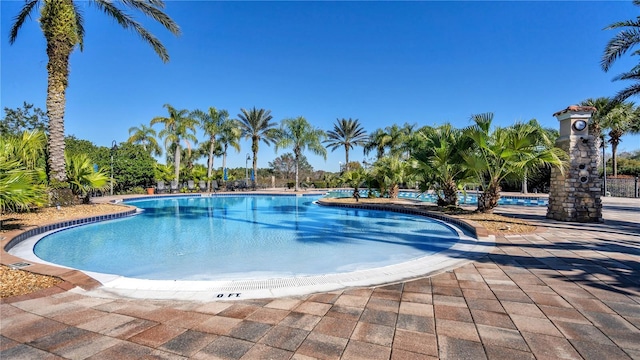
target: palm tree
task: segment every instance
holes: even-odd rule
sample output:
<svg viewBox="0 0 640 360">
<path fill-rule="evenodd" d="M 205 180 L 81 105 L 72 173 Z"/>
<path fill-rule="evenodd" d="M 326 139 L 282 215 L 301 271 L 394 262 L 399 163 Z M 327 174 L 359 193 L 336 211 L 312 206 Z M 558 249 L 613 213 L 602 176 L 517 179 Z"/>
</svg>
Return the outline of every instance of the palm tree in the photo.
<svg viewBox="0 0 640 360">
<path fill-rule="evenodd" d="M 227 110 L 218 110 L 214 107 L 210 107 L 206 113 L 200 110 L 193 111 L 194 116 L 200 119 L 201 125 L 204 130 L 205 135 L 209 137 L 207 171 L 208 185 L 208 189 L 211 190 L 211 181 L 214 158 L 214 153 L 218 145 L 216 142 L 216 137 L 220 130 L 223 123 L 228 119 L 229 115 Z"/>
<path fill-rule="evenodd" d="M 223 168 L 223 172 L 226 167 L 226 162 L 228 147 L 230 146 L 238 152 L 240 151 L 240 146 L 239 142 L 242 133 L 237 120 L 227 118 L 221 125 L 218 133 L 218 137 L 217 142 L 222 146 Z"/>
<path fill-rule="evenodd" d="M 253 186 L 255 189 L 255 177 L 257 177 L 257 155 L 259 148 L 259 143 L 261 140 L 268 146 L 276 140 L 276 123 L 270 122 L 273 118 L 270 114 L 271 110 L 259 109 L 254 108 L 247 110 L 241 107 L 241 113 L 238 115 L 241 132 L 241 136 L 252 141 L 252 151 L 253 155 L 252 164 L 253 174 L 255 174 L 253 182 Z"/>
<path fill-rule="evenodd" d="M 156 139 L 157 133 L 152 127 L 141 124 L 140 127 L 133 127 L 129 128 L 129 132 L 130 136 L 127 142 L 133 144 L 138 144 L 142 145 L 145 150 L 150 154 L 157 156 L 162 156 L 162 149 L 159 145 Z"/>
<path fill-rule="evenodd" d="M 462 155 L 465 164 L 475 175 L 477 182 L 481 184 L 483 192 L 478 199 L 478 212 L 491 212 L 497 205 L 500 195 L 500 182 L 507 177 L 526 169 L 543 165 L 548 166 L 556 166 L 562 169 L 567 155 L 564 151 L 557 147 L 545 148 L 539 146 L 539 139 L 542 135 L 539 128 L 526 125 L 508 128 L 499 127 L 491 129 L 493 113 L 484 113 L 471 116 L 475 124 L 463 130 L 465 134 L 473 141 L 474 147 Z"/>
<path fill-rule="evenodd" d="M 362 168 L 358 168 L 358 169 L 347 171 L 343 175 L 341 179 L 344 183 L 353 188 L 352 196 L 358 203 L 360 196 L 359 189 L 363 183 L 367 178 L 368 175 L 366 170 Z"/>
<path fill-rule="evenodd" d="M 395 199 L 398 198 L 399 192 L 399 185 L 406 182 L 411 181 L 415 178 L 415 174 L 411 169 L 415 166 L 410 161 L 404 160 L 397 156 L 388 156 L 376 161 L 373 166 L 373 175 L 378 181 L 380 185 L 381 195 L 387 191 L 389 198 Z"/>
<path fill-rule="evenodd" d="M 344 119 L 337 119 L 333 130 L 327 132 L 327 138 L 324 142 L 331 151 L 335 151 L 338 147 L 344 147 L 345 151 L 345 171 L 349 171 L 349 150 L 354 148 L 354 146 L 363 146 L 367 143 L 368 137 L 364 129 L 357 118 L 354 120 L 350 118 L 348 120 L 343 118 Z"/>
<path fill-rule="evenodd" d="M 454 128 L 451 124 L 447 123 L 436 128 L 423 128 L 414 134 L 412 141 L 415 145 L 412 156 L 417 160 L 417 168 L 426 186 L 421 190 L 425 191 L 429 188 L 434 188 L 438 197 L 437 204 L 441 206 L 454 206 L 458 204 L 458 198 L 457 194 L 459 185 L 464 185 L 469 182 L 469 173 L 463 164 L 462 153 L 471 146 L 471 140 L 463 134 L 461 130 Z"/>
<path fill-rule="evenodd" d="M 78 154 L 72 155 L 66 154 L 65 158 L 66 162 L 66 171 L 72 192 L 76 195 L 83 197 L 83 203 L 88 204 L 90 200 L 91 190 L 106 190 L 108 186 L 109 177 L 101 171 L 94 171 L 93 163 L 86 154 Z"/>
<path fill-rule="evenodd" d="M 37 161 L 44 156 L 46 140 L 44 131 L 33 131 L 25 131 L 21 134 L 16 136 L 10 135 L 0 136 L 0 212 L 7 210 L 27 210 L 34 206 L 41 206 L 47 203 L 47 193 L 44 183 L 46 174 L 43 165 Z"/>
<path fill-rule="evenodd" d="M 283 119 L 276 144 L 276 152 L 279 147 L 292 147 L 295 159 L 295 191 L 299 190 L 299 163 L 303 150 L 308 149 L 315 154 L 323 156 L 326 161 L 327 150 L 322 145 L 322 141 L 326 136 L 324 131 L 313 127 L 303 116 L 295 118 Z"/>
<path fill-rule="evenodd" d="M 543 149 L 552 149 L 555 145 L 555 140 L 557 137 L 557 130 L 551 129 L 543 128 L 536 119 L 532 119 L 526 123 L 518 122 L 512 126 L 512 130 L 516 132 L 524 131 L 525 132 L 530 131 L 538 134 L 533 138 L 537 141 L 533 146 L 534 150 L 539 151 Z M 528 194 L 527 183 L 528 177 L 532 172 L 539 171 L 541 167 L 531 164 L 531 166 L 523 167 L 520 172 L 514 172 L 514 175 L 522 179 L 522 193 Z M 518 155 L 521 159 L 525 159 L 527 155 L 522 154 Z"/>
<path fill-rule="evenodd" d="M 164 105 L 170 115 L 167 117 L 156 117 L 152 119 L 150 123 L 152 126 L 158 123 L 164 124 L 164 129 L 159 132 L 159 136 L 165 139 L 165 147 L 168 151 L 169 147 L 174 147 L 174 153 L 175 181 L 179 182 L 180 163 L 181 153 L 181 143 L 184 139 L 188 148 L 191 148 L 190 140 L 194 143 L 198 142 L 195 136 L 197 120 L 191 117 L 187 109 L 177 110 L 169 104 Z"/>
<path fill-rule="evenodd" d="M 606 126 L 605 122 L 605 118 L 608 112 L 610 112 L 615 104 L 611 98 L 605 97 L 600 97 L 598 98 L 589 98 L 585 100 L 580 103 L 581 106 L 591 106 L 596 108 L 596 111 L 593 113 L 588 126 L 589 126 L 588 130 L 589 134 L 593 136 L 597 142 L 601 138 L 602 132 Z M 599 147 L 600 144 L 596 143 L 596 147 Z"/>
<path fill-rule="evenodd" d="M 14 43 L 22 26 L 27 18 L 31 18 L 32 13 L 41 6 L 39 22 L 47 44 L 47 53 L 49 60 L 47 65 L 48 81 L 46 105 L 49 123 L 48 153 L 49 179 L 61 182 L 66 181 L 64 150 L 64 118 L 66 98 L 66 89 L 68 85 L 69 73 L 69 57 L 77 45 L 82 51 L 84 36 L 84 20 L 77 4 L 72 0 L 27 0 L 15 20 L 10 31 L 10 44 Z M 168 54 L 162 43 L 126 12 L 115 5 L 112 0 L 93 0 L 92 2 L 98 9 L 111 17 L 124 28 L 134 30 L 145 42 L 149 43 L 164 62 L 169 60 Z M 158 22 L 173 34 L 179 35 L 180 30 L 177 24 L 162 11 L 164 4 L 164 0 L 150 0 L 146 1 L 123 1 L 122 5 L 126 8 L 131 8 L 140 12 Z"/>
<path fill-rule="evenodd" d="M 618 103 L 609 111 L 604 120 L 607 128 L 609 137 L 608 141 L 611 145 L 612 149 L 612 157 L 613 177 L 617 176 L 617 149 L 623 137 L 626 133 L 633 132 L 632 125 L 640 115 L 640 111 L 638 108 L 634 108 L 634 103 L 630 102 Z"/>
<path fill-rule="evenodd" d="M 390 135 L 382 129 L 377 129 L 369 136 L 368 140 L 364 146 L 364 154 L 368 155 L 371 151 L 376 150 L 376 155 L 377 159 L 381 159 L 384 155 L 385 148 L 386 148 L 388 143 L 392 140 Z"/>
<path fill-rule="evenodd" d="M 616 29 L 624 29 L 617 34 L 608 42 L 601 60 L 601 65 L 604 71 L 608 72 L 614 62 L 628 51 L 636 46 L 640 44 L 640 16 L 633 20 L 627 20 L 614 23 L 605 28 L 605 30 Z M 640 93 L 640 63 L 629 71 L 621 74 L 615 77 L 613 81 L 622 80 L 635 80 L 635 83 L 622 90 L 615 96 L 614 101 L 619 103 L 624 101 L 631 96 Z M 633 5 L 640 6 L 640 0 L 633 0 Z M 632 55 L 638 55 L 637 49 Z"/>
<path fill-rule="evenodd" d="M 411 155 L 410 139 L 415 130 L 416 124 L 410 124 L 406 123 L 401 127 L 395 124 L 391 127 L 387 127 L 386 129 L 391 137 L 391 142 L 389 143 L 390 153 L 400 155 L 398 156 L 403 156 L 408 159 Z"/>
</svg>

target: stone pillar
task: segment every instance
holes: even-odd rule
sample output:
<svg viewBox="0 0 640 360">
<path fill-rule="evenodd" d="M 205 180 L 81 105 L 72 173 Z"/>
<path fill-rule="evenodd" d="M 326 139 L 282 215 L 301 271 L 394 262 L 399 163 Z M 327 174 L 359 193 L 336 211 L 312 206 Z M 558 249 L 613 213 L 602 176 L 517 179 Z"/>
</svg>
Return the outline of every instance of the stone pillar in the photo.
<svg viewBox="0 0 640 360">
<path fill-rule="evenodd" d="M 598 150 L 594 137 L 588 134 L 588 123 L 595 108 L 587 106 L 570 106 L 566 109 L 553 114 L 560 121 L 560 135 L 556 142 L 556 146 L 567 152 L 569 159 L 568 167 L 564 169 L 564 173 L 559 169 L 553 168 L 551 172 L 551 180 L 547 218 L 564 221 L 585 222 L 603 222 L 602 216 L 601 191 L 602 183 L 598 173 Z"/>
</svg>

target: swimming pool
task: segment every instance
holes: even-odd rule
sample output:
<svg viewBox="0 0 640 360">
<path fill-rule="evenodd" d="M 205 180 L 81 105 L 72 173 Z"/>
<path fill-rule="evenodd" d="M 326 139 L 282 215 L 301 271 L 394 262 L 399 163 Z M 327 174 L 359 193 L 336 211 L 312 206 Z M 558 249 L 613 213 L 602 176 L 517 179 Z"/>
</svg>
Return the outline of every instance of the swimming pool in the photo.
<svg viewBox="0 0 640 360">
<path fill-rule="evenodd" d="M 139 215 L 116 220 L 52 231 L 32 240 L 32 244 L 18 244 L 17 248 L 30 248 L 44 261 L 84 271 L 111 289 L 129 289 L 127 296 L 164 298 L 168 294 L 195 292 L 211 293 L 243 290 L 243 298 L 285 295 L 394 281 L 433 271 L 434 266 L 449 266 L 462 260 L 451 257 L 451 252 L 458 254 L 474 248 L 473 239 L 454 226 L 425 217 L 378 210 L 325 207 L 313 203 L 319 196 L 245 196 L 186 197 L 136 200 L 129 203 L 143 209 Z M 150 290 L 166 291 L 164 296 L 148 295 Z"/>
<path fill-rule="evenodd" d="M 501 205 L 538 206 L 548 206 L 548 197 L 540 196 L 501 196 L 497 203 Z M 409 199 L 432 203 L 437 202 L 437 196 L 432 193 L 421 193 L 414 191 L 400 191 L 397 198 L 404 199 Z M 465 194 L 461 192 L 458 195 L 459 204 L 472 205 L 477 205 L 478 201 L 478 195 L 474 192 L 469 192 Z M 337 189 L 328 191 L 326 196 L 339 198 L 344 197 L 351 197 L 353 193 L 353 189 Z M 361 188 L 360 193 L 362 197 L 366 197 L 369 191 Z M 375 191 L 376 196 L 379 196 L 379 192 Z"/>
</svg>

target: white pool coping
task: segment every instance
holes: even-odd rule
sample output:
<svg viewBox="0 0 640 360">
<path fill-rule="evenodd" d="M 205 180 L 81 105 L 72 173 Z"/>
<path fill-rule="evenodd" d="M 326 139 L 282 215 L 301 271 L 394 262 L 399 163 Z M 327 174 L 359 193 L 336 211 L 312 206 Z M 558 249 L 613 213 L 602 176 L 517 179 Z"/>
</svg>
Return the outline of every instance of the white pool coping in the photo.
<svg viewBox="0 0 640 360">
<path fill-rule="evenodd" d="M 190 280 L 153 280 L 130 278 L 118 275 L 99 273 L 75 269 L 99 281 L 103 286 L 92 290 L 85 290 L 77 287 L 69 291 L 85 295 L 104 298 L 124 298 L 170 300 L 212 301 L 219 300 L 236 300 L 306 295 L 311 293 L 328 292 L 353 287 L 364 287 L 388 284 L 438 273 L 461 266 L 487 254 L 493 247 L 495 236 L 476 239 L 465 234 L 453 224 L 445 223 L 458 232 L 459 240 L 449 249 L 430 255 L 404 262 L 387 266 L 349 272 L 307 276 L 292 276 L 245 280 L 194 281 Z M 15 245 L 8 253 L 30 262 L 72 269 L 61 265 L 44 261 L 35 255 L 33 249 L 38 241 L 49 234 L 63 230 L 68 228 L 61 228 L 31 237 Z"/>
</svg>

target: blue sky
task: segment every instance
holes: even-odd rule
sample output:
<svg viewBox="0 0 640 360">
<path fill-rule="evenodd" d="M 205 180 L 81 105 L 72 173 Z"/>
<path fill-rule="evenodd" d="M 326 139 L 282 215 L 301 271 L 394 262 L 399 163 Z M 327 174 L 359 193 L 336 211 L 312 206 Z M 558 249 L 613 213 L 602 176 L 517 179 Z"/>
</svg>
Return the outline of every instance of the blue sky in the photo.
<svg viewBox="0 0 640 360">
<path fill-rule="evenodd" d="M 330 131 L 337 118 L 358 118 L 368 132 L 394 124 L 438 125 L 448 121 L 458 127 L 468 126 L 471 114 L 494 112 L 496 125 L 506 125 L 535 118 L 545 126 L 558 128 L 553 113 L 590 97 L 611 96 L 628 84 L 611 81 L 612 77 L 634 66 L 629 54 L 617 61 L 610 73 L 604 73 L 598 65 L 605 45 L 616 32 L 601 30 L 612 22 L 635 18 L 639 11 L 630 1 L 510 2 L 249 2 L 167 1 L 166 12 L 180 25 L 183 35 L 176 38 L 155 24 L 137 16 L 165 44 L 172 59 L 164 65 L 150 47 L 131 32 L 124 30 L 88 3 L 80 3 L 85 17 L 85 49 L 72 53 L 64 132 L 103 146 L 127 140 L 129 127 L 148 123 L 153 117 L 166 115 L 165 102 L 181 109 L 225 108 L 235 118 L 241 108 L 270 108 L 275 121 L 304 115 L 315 127 Z M 15 44 L 9 47 L 8 31 L 23 2 L 2 0 L 1 5 L 1 107 L 17 108 L 25 101 L 45 109 L 47 59 L 44 39 L 35 17 L 22 28 Z M 314 168 L 337 172 L 340 160 L 344 162 L 344 150 L 329 151 L 327 159 L 306 153 Z M 260 168 L 289 149 L 278 150 L 261 143 L 258 158 Z M 243 167 L 251 145 L 243 140 L 241 153 L 230 152 L 229 167 Z M 640 149 L 640 136 L 626 136 L 619 150 Z M 365 158 L 360 147 L 350 153 L 351 160 L 360 161 Z M 213 166 L 221 167 L 221 158 Z"/>
</svg>

